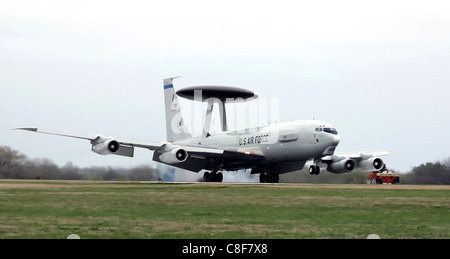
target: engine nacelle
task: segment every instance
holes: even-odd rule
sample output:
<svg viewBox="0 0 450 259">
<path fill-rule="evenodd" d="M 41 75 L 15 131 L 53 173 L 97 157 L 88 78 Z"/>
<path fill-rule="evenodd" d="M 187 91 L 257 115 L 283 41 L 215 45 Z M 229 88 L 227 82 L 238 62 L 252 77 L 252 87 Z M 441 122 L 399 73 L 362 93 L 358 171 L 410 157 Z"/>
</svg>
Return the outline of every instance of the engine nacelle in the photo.
<svg viewBox="0 0 450 259">
<path fill-rule="evenodd" d="M 359 168 L 364 171 L 377 171 L 382 169 L 384 165 L 384 163 L 382 159 L 378 157 L 372 157 L 367 159 L 361 160 L 358 164 Z"/>
<path fill-rule="evenodd" d="M 160 155 L 159 158 L 161 162 L 169 164 L 180 163 L 186 161 L 188 157 L 188 155 L 187 151 L 181 148 L 175 148 L 170 151 L 165 152 Z"/>
<path fill-rule="evenodd" d="M 105 155 L 113 154 L 119 150 L 120 145 L 116 140 L 112 139 L 104 139 L 100 138 L 95 141 L 97 143 L 93 143 L 92 147 L 92 151 L 98 154 Z"/>
<path fill-rule="evenodd" d="M 98 154 L 103 155 L 109 155 L 111 154 L 132 157 L 134 156 L 134 149 L 135 148 L 126 146 L 120 145 L 120 143 L 112 138 L 102 137 L 104 136 L 99 136 L 97 139 L 91 142 L 92 146 L 92 151 Z"/>
<path fill-rule="evenodd" d="M 354 169 L 356 165 L 355 161 L 354 161 L 350 159 L 343 159 L 343 160 L 336 162 L 334 162 L 328 165 L 327 170 L 330 172 L 337 174 L 350 172 Z"/>
</svg>

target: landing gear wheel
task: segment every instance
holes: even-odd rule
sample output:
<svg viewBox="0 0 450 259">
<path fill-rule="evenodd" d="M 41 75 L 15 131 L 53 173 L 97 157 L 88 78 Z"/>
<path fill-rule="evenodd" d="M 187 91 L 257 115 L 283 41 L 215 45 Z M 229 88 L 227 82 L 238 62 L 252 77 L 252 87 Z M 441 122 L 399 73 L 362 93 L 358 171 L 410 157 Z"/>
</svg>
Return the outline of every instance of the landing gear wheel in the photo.
<svg viewBox="0 0 450 259">
<path fill-rule="evenodd" d="M 203 176 L 204 183 L 205 182 L 222 182 L 223 180 L 223 175 L 220 171 L 219 173 L 213 172 L 205 172 Z"/>
<path fill-rule="evenodd" d="M 216 182 L 222 182 L 223 180 L 223 174 L 220 172 L 216 174 Z"/>
<path fill-rule="evenodd" d="M 212 179 L 211 178 L 210 172 L 205 172 L 203 176 L 203 177 L 204 182 L 208 182 Z"/>
<path fill-rule="evenodd" d="M 309 169 L 310 176 L 311 175 L 318 175 L 320 172 L 320 167 L 318 166 L 311 165 Z"/>
<path fill-rule="evenodd" d="M 264 172 L 260 174 L 260 183 L 278 183 L 279 181 L 279 175 L 276 173 L 270 173 Z"/>
<path fill-rule="evenodd" d="M 274 183 L 278 183 L 279 181 L 279 174 L 275 173 L 271 174 L 269 174 L 269 182 Z"/>
<path fill-rule="evenodd" d="M 262 172 L 260 175 L 260 183 L 266 183 L 268 178 L 268 176 L 267 172 Z"/>
</svg>

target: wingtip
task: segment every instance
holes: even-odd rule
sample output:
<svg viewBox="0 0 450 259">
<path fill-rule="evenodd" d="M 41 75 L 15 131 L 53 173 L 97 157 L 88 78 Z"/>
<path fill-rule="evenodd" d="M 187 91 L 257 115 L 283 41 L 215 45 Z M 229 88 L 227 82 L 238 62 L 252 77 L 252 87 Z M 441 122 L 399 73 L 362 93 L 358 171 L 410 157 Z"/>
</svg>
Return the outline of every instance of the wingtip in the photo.
<svg viewBox="0 0 450 259">
<path fill-rule="evenodd" d="M 15 128 L 11 130 L 22 130 L 36 132 L 38 131 L 38 128 L 32 127 L 22 127 L 18 128 Z"/>
</svg>

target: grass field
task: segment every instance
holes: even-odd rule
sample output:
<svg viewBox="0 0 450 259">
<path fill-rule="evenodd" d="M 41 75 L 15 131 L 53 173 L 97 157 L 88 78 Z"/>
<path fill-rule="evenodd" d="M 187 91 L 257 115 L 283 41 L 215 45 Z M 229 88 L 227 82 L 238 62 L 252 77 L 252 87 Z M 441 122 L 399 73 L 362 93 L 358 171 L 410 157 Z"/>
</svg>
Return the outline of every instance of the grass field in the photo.
<svg viewBox="0 0 450 259">
<path fill-rule="evenodd" d="M 55 238 L 64 239 L 72 233 L 84 238 L 269 238 L 365 238 L 370 234 L 377 234 L 382 238 L 450 238 L 450 186 L 360 185 L 282 184 L 253 184 L 161 183 L 60 181 L 22 181 L 2 180 L 0 184 L 0 238 Z"/>
</svg>

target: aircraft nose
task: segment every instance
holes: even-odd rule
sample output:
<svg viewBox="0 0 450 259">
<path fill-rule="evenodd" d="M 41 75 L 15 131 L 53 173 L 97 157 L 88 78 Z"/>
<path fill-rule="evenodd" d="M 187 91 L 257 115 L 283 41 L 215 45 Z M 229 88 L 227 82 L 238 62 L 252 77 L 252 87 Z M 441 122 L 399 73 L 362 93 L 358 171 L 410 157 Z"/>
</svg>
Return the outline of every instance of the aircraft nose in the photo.
<svg viewBox="0 0 450 259">
<path fill-rule="evenodd" d="M 340 136 L 339 135 L 335 135 L 333 140 L 336 145 L 339 144 L 340 140 Z"/>
</svg>

